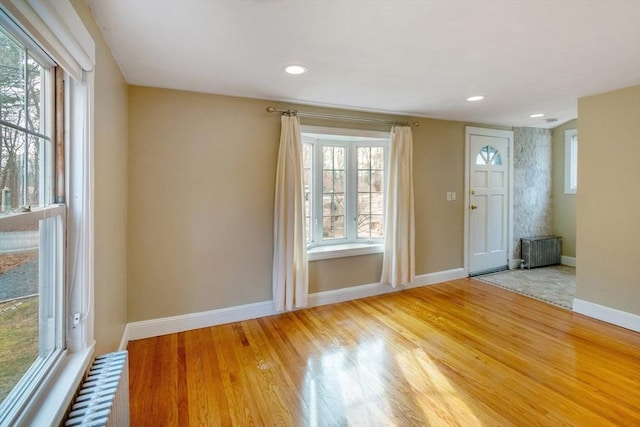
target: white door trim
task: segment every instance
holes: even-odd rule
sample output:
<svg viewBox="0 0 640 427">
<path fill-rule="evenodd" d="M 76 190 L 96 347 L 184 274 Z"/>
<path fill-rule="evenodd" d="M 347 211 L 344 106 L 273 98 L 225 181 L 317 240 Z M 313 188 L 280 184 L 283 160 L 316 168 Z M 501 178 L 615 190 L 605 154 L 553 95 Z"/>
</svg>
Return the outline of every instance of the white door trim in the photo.
<svg viewBox="0 0 640 427">
<path fill-rule="evenodd" d="M 507 241 L 507 261 L 510 268 L 514 268 L 513 255 L 513 179 L 514 175 L 513 160 L 513 153 L 514 149 L 513 142 L 513 131 L 465 126 L 465 152 L 464 209 L 464 251 L 463 258 L 465 271 L 469 271 L 469 240 L 470 218 L 469 212 L 470 202 L 470 177 L 469 173 L 470 169 L 470 136 L 475 135 L 506 138 L 508 141 L 508 160 L 509 164 L 508 185 L 508 199 L 507 212 L 508 223 L 507 228 L 508 232 Z"/>
</svg>

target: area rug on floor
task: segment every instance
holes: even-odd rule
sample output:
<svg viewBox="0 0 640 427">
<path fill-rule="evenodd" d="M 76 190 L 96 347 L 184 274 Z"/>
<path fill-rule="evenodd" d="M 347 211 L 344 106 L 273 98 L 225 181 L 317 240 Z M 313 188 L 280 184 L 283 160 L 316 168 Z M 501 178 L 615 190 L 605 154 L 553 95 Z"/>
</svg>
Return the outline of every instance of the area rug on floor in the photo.
<svg viewBox="0 0 640 427">
<path fill-rule="evenodd" d="M 475 277 L 475 279 L 540 300 L 565 308 L 571 309 L 573 300 L 575 296 L 575 268 L 560 265 L 558 266 L 545 267 L 528 270 L 513 270 Z"/>
</svg>

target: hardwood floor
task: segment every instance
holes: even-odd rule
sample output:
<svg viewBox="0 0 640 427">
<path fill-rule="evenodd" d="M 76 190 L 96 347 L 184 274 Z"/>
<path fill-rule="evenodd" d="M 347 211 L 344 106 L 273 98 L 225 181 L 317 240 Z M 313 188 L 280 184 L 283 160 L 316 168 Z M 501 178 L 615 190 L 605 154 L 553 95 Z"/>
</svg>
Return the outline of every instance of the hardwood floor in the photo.
<svg viewBox="0 0 640 427">
<path fill-rule="evenodd" d="M 130 365 L 131 426 L 273 426 L 378 426 L 443 425 L 480 426 L 527 425 L 640 426 L 640 335 L 587 317 L 470 279 L 462 280 L 349 302 L 143 340 L 129 342 Z"/>
</svg>

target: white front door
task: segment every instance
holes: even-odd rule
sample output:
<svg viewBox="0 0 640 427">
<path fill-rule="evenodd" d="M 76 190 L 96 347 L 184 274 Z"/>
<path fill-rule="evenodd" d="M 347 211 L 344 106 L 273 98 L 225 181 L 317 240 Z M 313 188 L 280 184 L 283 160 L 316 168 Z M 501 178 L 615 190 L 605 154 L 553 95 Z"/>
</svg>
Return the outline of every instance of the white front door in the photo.
<svg viewBox="0 0 640 427">
<path fill-rule="evenodd" d="M 509 152 L 512 139 L 508 133 L 501 135 L 503 131 L 481 130 L 479 133 L 468 132 L 467 154 L 468 164 L 468 189 L 469 193 L 468 202 L 468 268 L 471 275 L 487 271 L 500 269 L 508 266 L 508 249 L 510 196 L 509 191 L 510 157 Z"/>
</svg>

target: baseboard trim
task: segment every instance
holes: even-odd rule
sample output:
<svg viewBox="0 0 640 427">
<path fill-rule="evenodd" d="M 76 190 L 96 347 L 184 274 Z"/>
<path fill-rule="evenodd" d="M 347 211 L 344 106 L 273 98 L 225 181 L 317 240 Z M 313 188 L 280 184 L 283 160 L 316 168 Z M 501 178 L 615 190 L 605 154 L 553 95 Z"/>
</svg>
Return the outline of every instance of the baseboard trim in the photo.
<svg viewBox="0 0 640 427">
<path fill-rule="evenodd" d="M 609 307 L 576 298 L 573 301 L 573 311 L 580 314 L 600 320 L 628 329 L 638 332 L 640 332 L 640 315 L 633 314 Z"/>
<path fill-rule="evenodd" d="M 147 338 L 229 323 L 263 317 L 278 314 L 272 301 L 264 301 L 202 312 L 128 323 L 125 327 L 120 345 L 120 350 L 125 350 L 129 341 Z M 412 288 L 436 284 L 468 277 L 468 272 L 463 267 L 450 270 L 420 275 L 409 285 L 396 287 L 396 288 L 378 283 L 368 284 L 335 290 L 314 293 L 309 295 L 307 308 L 342 302 L 399 291 Z"/>
<path fill-rule="evenodd" d="M 576 267 L 576 259 L 575 257 L 561 256 L 561 264 L 564 265 L 574 267 Z"/>
</svg>

